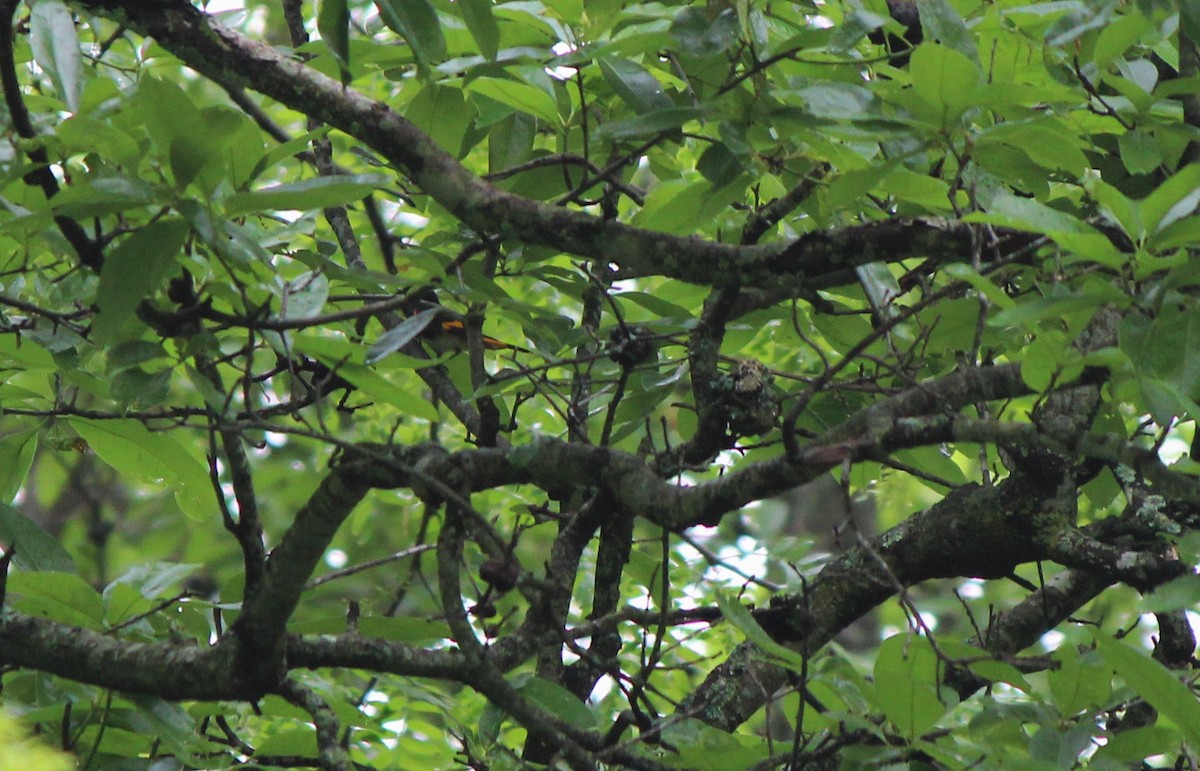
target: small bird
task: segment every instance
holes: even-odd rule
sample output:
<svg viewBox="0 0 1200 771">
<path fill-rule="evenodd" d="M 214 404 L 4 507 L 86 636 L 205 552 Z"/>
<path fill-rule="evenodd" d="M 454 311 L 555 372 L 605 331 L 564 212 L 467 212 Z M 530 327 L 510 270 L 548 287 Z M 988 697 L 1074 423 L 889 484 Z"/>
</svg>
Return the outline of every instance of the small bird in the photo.
<svg viewBox="0 0 1200 771">
<path fill-rule="evenodd" d="M 419 339 L 439 354 L 462 352 L 468 349 L 468 338 L 463 319 L 450 317 L 436 320 L 424 330 Z M 489 350 L 509 350 L 526 353 L 531 352 L 527 349 L 486 335 L 480 335 L 483 348 Z M 454 313 L 447 309 L 444 313 Z"/>
<path fill-rule="evenodd" d="M 469 346 L 464 317 L 441 304 L 431 286 L 411 291 L 401 308 L 408 318 L 384 332 L 369 348 L 365 357 L 365 364 L 373 364 L 393 352 L 402 350 L 411 343 L 418 340 L 424 343 L 434 352 L 440 355 L 466 351 Z M 507 350 L 530 353 L 527 349 L 485 335 L 481 335 L 482 347 L 489 350 Z"/>
</svg>

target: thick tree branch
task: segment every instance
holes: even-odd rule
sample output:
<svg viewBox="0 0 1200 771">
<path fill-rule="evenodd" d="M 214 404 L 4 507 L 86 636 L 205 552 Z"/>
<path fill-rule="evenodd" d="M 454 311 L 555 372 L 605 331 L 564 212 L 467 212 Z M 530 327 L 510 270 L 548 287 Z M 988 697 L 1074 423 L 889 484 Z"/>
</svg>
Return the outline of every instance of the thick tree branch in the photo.
<svg viewBox="0 0 1200 771">
<path fill-rule="evenodd" d="M 1040 514 L 1042 504 L 1054 491 L 1037 488 L 1026 478 L 1010 477 L 996 487 L 965 486 L 954 491 L 930 509 L 915 515 L 868 543 L 851 549 L 824 567 L 802 595 L 776 598 L 769 610 L 756 612 L 756 619 L 773 637 L 811 655 L 845 627 L 894 594 L 898 582 L 907 587 L 934 578 L 963 577 L 999 577 L 1009 574 L 1016 565 L 1044 557 L 1044 549 L 1035 541 L 1030 523 Z M 683 703 L 678 711 L 730 731 L 750 717 L 770 694 L 787 683 L 785 670 L 756 660 L 753 644 L 744 643 L 728 660 L 712 670 L 703 684 Z"/>
<path fill-rule="evenodd" d="M 804 236 L 793 243 L 739 246 L 655 232 L 542 203 L 499 190 L 468 171 L 424 133 L 385 104 L 370 99 L 264 43 L 247 38 L 186 3 L 169 0 L 158 2 L 118 2 L 114 0 L 83 0 L 81 6 L 116 19 L 163 45 L 189 66 L 226 88 L 249 87 L 313 118 L 339 128 L 379 153 L 435 200 L 470 227 L 618 265 L 621 277 L 664 275 L 699 284 L 712 284 L 736 272 L 744 286 L 795 285 L 815 289 L 853 281 L 853 267 L 870 262 L 890 262 L 916 256 L 958 258 L 971 252 L 971 227 L 937 218 L 895 219 Z M 1001 252 L 1024 246 L 1033 236 L 1015 233 L 999 247 Z"/>
<path fill-rule="evenodd" d="M 269 691 L 283 674 L 286 624 L 297 604 L 307 582 L 340 525 L 369 490 L 359 481 L 356 466 L 349 464 L 333 469 L 297 514 L 295 521 L 269 556 L 258 592 L 248 597 L 233 629 L 239 644 L 239 663 L 248 679 Z"/>
<path fill-rule="evenodd" d="M 238 675 L 233 663 L 234 645 L 225 643 L 209 648 L 199 647 L 193 643 L 148 644 L 133 642 L 45 619 L 32 617 L 6 609 L 0 619 L 0 663 L 52 673 L 65 678 L 125 692 L 151 694 L 164 698 L 203 700 L 257 698 L 263 693 L 247 685 Z"/>
<path fill-rule="evenodd" d="M 466 664 L 463 653 L 458 649 L 428 650 L 393 641 L 368 637 L 357 633 L 348 633 L 340 635 L 289 635 L 287 640 L 288 666 L 308 669 L 337 668 L 355 668 L 405 676 L 456 679 Z"/>
<path fill-rule="evenodd" d="M 358 481 L 378 487 L 423 487 L 423 478 L 438 479 L 450 488 L 476 491 L 509 485 L 532 483 L 552 494 L 573 487 L 599 487 L 609 490 L 624 509 L 674 530 L 704 522 L 713 523 L 751 501 L 770 497 L 810 480 L 848 460 L 866 459 L 893 450 L 950 441 L 992 442 L 1072 453 L 1130 466 L 1179 499 L 1200 501 L 1200 488 L 1193 480 L 1170 471 L 1151 453 L 1128 444 L 1120 437 L 1085 437 L 1077 440 L 1044 433 L 1030 424 L 977 420 L 951 414 L 953 410 L 974 403 L 1029 393 L 1014 365 L 962 370 L 918 386 L 862 410 L 804 448 L 795 462 L 782 458 L 761 462 L 692 487 L 680 487 L 663 480 L 642 458 L 616 450 L 544 439 L 534 444 L 513 448 L 481 448 L 449 453 L 439 448 L 362 446 L 360 451 L 377 462 L 364 469 Z M 420 476 L 410 472 L 419 466 Z"/>
</svg>

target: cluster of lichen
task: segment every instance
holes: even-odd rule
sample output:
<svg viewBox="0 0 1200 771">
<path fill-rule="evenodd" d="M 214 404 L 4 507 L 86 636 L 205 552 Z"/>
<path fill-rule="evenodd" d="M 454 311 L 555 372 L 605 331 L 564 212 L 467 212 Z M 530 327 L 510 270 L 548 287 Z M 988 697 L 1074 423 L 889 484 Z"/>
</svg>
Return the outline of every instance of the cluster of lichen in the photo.
<svg viewBox="0 0 1200 771">
<path fill-rule="evenodd" d="M 713 390 L 720 400 L 730 434 L 737 436 L 759 435 L 776 427 L 780 411 L 778 398 L 770 371 L 762 364 L 753 360 L 744 359 L 738 361 L 733 368 L 717 377 L 713 383 Z"/>
</svg>

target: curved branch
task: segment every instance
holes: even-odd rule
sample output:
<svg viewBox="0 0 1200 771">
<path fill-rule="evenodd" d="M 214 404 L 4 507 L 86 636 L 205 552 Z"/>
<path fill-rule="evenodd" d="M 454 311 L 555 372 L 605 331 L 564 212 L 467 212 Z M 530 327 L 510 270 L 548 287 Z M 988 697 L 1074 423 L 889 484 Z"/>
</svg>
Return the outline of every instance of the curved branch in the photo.
<svg viewBox="0 0 1200 771">
<path fill-rule="evenodd" d="M 36 618 L 6 609 L 0 619 L 0 663 L 35 669 L 77 681 L 124 692 L 151 694 L 167 699 L 213 700 L 259 698 L 263 692 L 250 687 L 238 676 L 232 664 L 235 647 L 228 644 L 203 649 L 192 643 L 147 644 L 134 642 L 42 618 Z"/>
<path fill-rule="evenodd" d="M 327 702 L 315 691 L 293 680 L 285 680 L 280 689 L 281 695 L 292 703 L 308 712 L 312 718 L 315 727 L 319 753 L 320 767 L 325 771 L 350 771 L 353 765 L 345 748 L 340 745 L 339 738 L 340 726 L 336 715 Z"/>
<path fill-rule="evenodd" d="M 242 613 L 233 626 L 234 637 L 239 641 L 239 663 L 248 680 L 269 691 L 283 673 L 286 624 L 297 604 L 308 580 L 340 525 L 365 495 L 368 488 L 358 481 L 358 472 L 354 465 L 343 465 L 332 470 L 297 514 L 296 519 L 268 558 L 258 591 L 246 599 Z"/>
<path fill-rule="evenodd" d="M 1056 494 L 1053 488 L 1040 489 L 1028 479 L 1014 475 L 995 487 L 963 486 L 926 511 L 915 515 L 869 542 L 858 545 L 825 566 L 802 594 L 774 599 L 771 608 L 755 613 L 755 618 L 774 638 L 811 656 L 834 637 L 836 633 L 896 593 L 898 583 L 907 587 L 930 579 L 967 576 L 1000 577 L 1009 574 L 1016 565 L 1045 557 L 1044 550 L 1036 541 L 1030 523 L 1041 510 L 1042 503 Z M 683 702 L 678 714 L 691 715 L 724 730 L 732 730 L 751 716 L 770 694 L 787 683 L 786 670 L 759 660 L 752 643 L 743 643 L 727 660 L 712 670 L 702 685 Z"/>
<path fill-rule="evenodd" d="M 1030 424 L 969 419 L 952 413 L 968 404 L 1014 397 L 1030 393 L 1014 364 L 961 370 L 912 388 L 858 412 L 803 449 L 796 459 L 779 458 L 763 461 L 689 488 L 667 482 L 641 457 L 613 449 L 545 439 L 520 447 L 467 449 L 452 453 L 435 447 L 357 446 L 358 484 L 384 488 L 412 487 L 420 492 L 431 478 L 451 488 L 472 492 L 509 485 L 531 483 L 551 493 L 575 486 L 607 489 L 623 509 L 673 530 L 714 522 L 751 501 L 771 497 L 812 479 L 844 462 L 870 458 L 893 450 L 954 440 L 988 442 L 1072 452 L 1133 467 L 1177 498 L 1200 500 L 1200 487 L 1193 480 L 1171 472 L 1151 453 L 1127 445 L 1121 437 L 1070 438 L 1049 434 Z"/>
<path fill-rule="evenodd" d="M 376 151 L 458 219 L 479 232 L 496 233 L 621 266 L 619 277 L 661 275 L 709 285 L 737 271 L 744 286 L 777 286 L 783 284 L 820 288 L 853 281 L 853 267 L 870 262 L 891 262 L 915 256 L 948 255 L 948 260 L 971 252 L 971 226 L 937 218 L 897 219 L 811 234 L 790 243 L 739 246 L 651 231 L 532 200 L 497 189 L 469 171 L 418 128 L 380 101 L 372 100 L 262 42 L 254 41 L 232 30 L 185 2 L 118 2 L 114 0 L 83 0 L 82 5 L 96 12 L 116 18 L 142 34 L 153 38 L 192 68 L 226 88 L 249 87 L 313 118 L 339 128 Z M 1009 231 L 1008 247 L 1019 248 L 1034 237 Z"/>
</svg>

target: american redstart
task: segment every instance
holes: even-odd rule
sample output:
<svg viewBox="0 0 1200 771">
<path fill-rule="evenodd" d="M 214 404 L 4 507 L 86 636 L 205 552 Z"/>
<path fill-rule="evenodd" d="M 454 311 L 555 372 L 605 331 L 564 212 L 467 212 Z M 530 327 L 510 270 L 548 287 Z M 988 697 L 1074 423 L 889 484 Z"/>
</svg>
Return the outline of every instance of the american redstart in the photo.
<svg viewBox="0 0 1200 771">
<path fill-rule="evenodd" d="M 432 322 L 422 333 L 419 338 L 438 353 L 460 352 L 468 349 L 468 339 L 463 320 L 453 318 L 448 318 Z M 486 335 L 480 335 L 483 348 L 490 350 L 510 350 L 528 353 L 528 349 L 517 346 Z"/>
<path fill-rule="evenodd" d="M 468 350 L 468 338 L 463 316 L 440 304 L 433 290 L 427 287 L 412 294 L 412 302 L 405 309 L 408 313 L 410 323 L 427 316 L 429 320 L 423 324 L 416 338 L 428 345 L 433 351 L 439 354 L 462 352 Z M 480 335 L 483 348 L 489 350 L 511 350 L 529 354 L 529 350 L 486 335 Z"/>
</svg>

